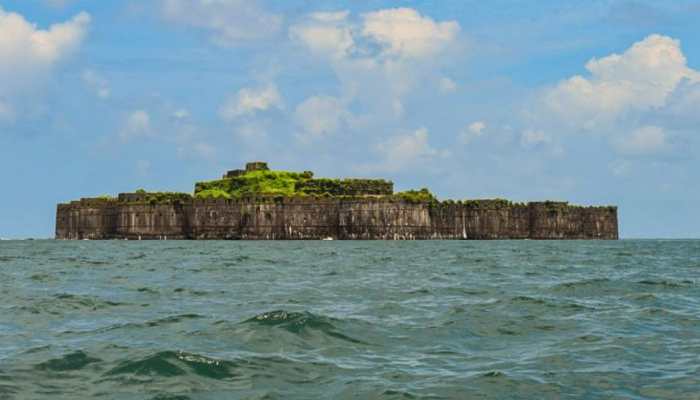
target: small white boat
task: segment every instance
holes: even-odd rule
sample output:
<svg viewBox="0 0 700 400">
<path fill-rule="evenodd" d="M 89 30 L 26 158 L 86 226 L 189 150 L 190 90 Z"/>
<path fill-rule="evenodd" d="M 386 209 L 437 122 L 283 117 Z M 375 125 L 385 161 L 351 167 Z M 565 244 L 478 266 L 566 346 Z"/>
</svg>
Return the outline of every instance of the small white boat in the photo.
<svg viewBox="0 0 700 400">
<path fill-rule="evenodd" d="M 323 238 L 322 240 L 327 241 L 334 240 L 334 238 L 330 237 L 325 237 L 327 238 Z"/>
</svg>

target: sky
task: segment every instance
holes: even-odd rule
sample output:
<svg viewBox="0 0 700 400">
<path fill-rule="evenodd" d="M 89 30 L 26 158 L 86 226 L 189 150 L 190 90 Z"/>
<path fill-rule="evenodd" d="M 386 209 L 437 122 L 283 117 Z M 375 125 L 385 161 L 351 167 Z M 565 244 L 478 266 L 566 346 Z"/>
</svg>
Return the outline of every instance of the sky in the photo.
<svg viewBox="0 0 700 400">
<path fill-rule="evenodd" d="M 0 0 L 0 238 L 53 237 L 56 204 L 85 197 L 144 189 L 191 192 L 196 181 L 212 179 L 251 160 L 266 160 L 273 169 L 309 170 L 326 177 L 379 177 L 393 180 L 397 190 L 428 187 L 441 199 L 506 198 L 516 201 L 565 200 L 578 204 L 619 205 L 620 233 L 623 238 L 700 238 L 700 188 L 697 177 L 700 160 L 700 0 L 481 1 L 459 0 L 283 0 Z"/>
</svg>

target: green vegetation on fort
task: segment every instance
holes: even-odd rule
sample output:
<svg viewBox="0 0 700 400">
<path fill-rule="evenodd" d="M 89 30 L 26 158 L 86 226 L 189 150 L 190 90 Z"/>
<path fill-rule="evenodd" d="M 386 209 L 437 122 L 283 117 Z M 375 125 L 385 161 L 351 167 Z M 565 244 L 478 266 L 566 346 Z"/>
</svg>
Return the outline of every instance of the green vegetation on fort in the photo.
<svg viewBox="0 0 700 400">
<path fill-rule="evenodd" d="M 438 201 L 436 197 L 426 188 L 423 188 L 419 190 L 409 190 L 401 192 L 395 194 L 395 197 L 410 203 L 432 203 Z"/>
<path fill-rule="evenodd" d="M 283 171 L 257 170 L 259 171 L 251 171 L 236 177 L 204 182 L 197 182 L 195 188 L 195 198 L 238 198 L 258 195 L 283 196 L 291 196 L 298 195 L 296 188 L 298 183 L 304 180 L 308 180 L 311 177 L 306 173 L 302 173 Z"/>
<path fill-rule="evenodd" d="M 195 187 L 195 197 L 202 199 L 233 199 L 256 196 L 281 196 L 285 197 L 316 196 L 329 197 L 327 196 L 390 195 L 393 191 L 393 183 L 383 180 L 361 179 L 337 179 L 321 178 L 314 179 L 312 172 L 295 172 L 263 170 L 247 171 L 239 175 L 223 179 L 197 183 Z"/>
</svg>

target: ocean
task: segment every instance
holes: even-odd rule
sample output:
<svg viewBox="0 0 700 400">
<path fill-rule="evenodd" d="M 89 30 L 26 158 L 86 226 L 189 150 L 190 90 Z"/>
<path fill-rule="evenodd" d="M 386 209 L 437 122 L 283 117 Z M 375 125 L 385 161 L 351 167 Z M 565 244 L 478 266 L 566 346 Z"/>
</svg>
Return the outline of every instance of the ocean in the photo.
<svg viewBox="0 0 700 400">
<path fill-rule="evenodd" d="M 450 399 L 700 399 L 700 241 L 625 240 L 619 241 L 435 241 L 413 242 L 315 241 L 304 242 L 114 241 L 42 241 L 0 241 L 0 399 Z"/>
</svg>

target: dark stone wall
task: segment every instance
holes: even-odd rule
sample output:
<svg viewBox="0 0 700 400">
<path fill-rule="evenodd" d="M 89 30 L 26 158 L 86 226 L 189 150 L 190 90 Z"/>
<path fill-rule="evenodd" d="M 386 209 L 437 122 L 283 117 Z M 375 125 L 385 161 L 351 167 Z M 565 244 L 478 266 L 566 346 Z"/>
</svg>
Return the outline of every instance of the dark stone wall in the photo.
<svg viewBox="0 0 700 400">
<path fill-rule="evenodd" d="M 503 202 L 433 203 L 414 203 L 393 199 L 369 198 L 345 199 L 300 197 L 296 198 L 267 198 L 236 200 L 196 200 L 180 204 L 164 204 L 126 203 L 113 200 L 100 201 L 88 199 L 59 205 L 57 209 L 56 239 L 254 239 L 265 240 L 286 239 L 291 240 L 332 238 L 337 239 L 372 239 L 395 240 L 430 239 L 618 239 L 617 207 L 580 207 L 559 203 L 508 204 Z"/>
</svg>

